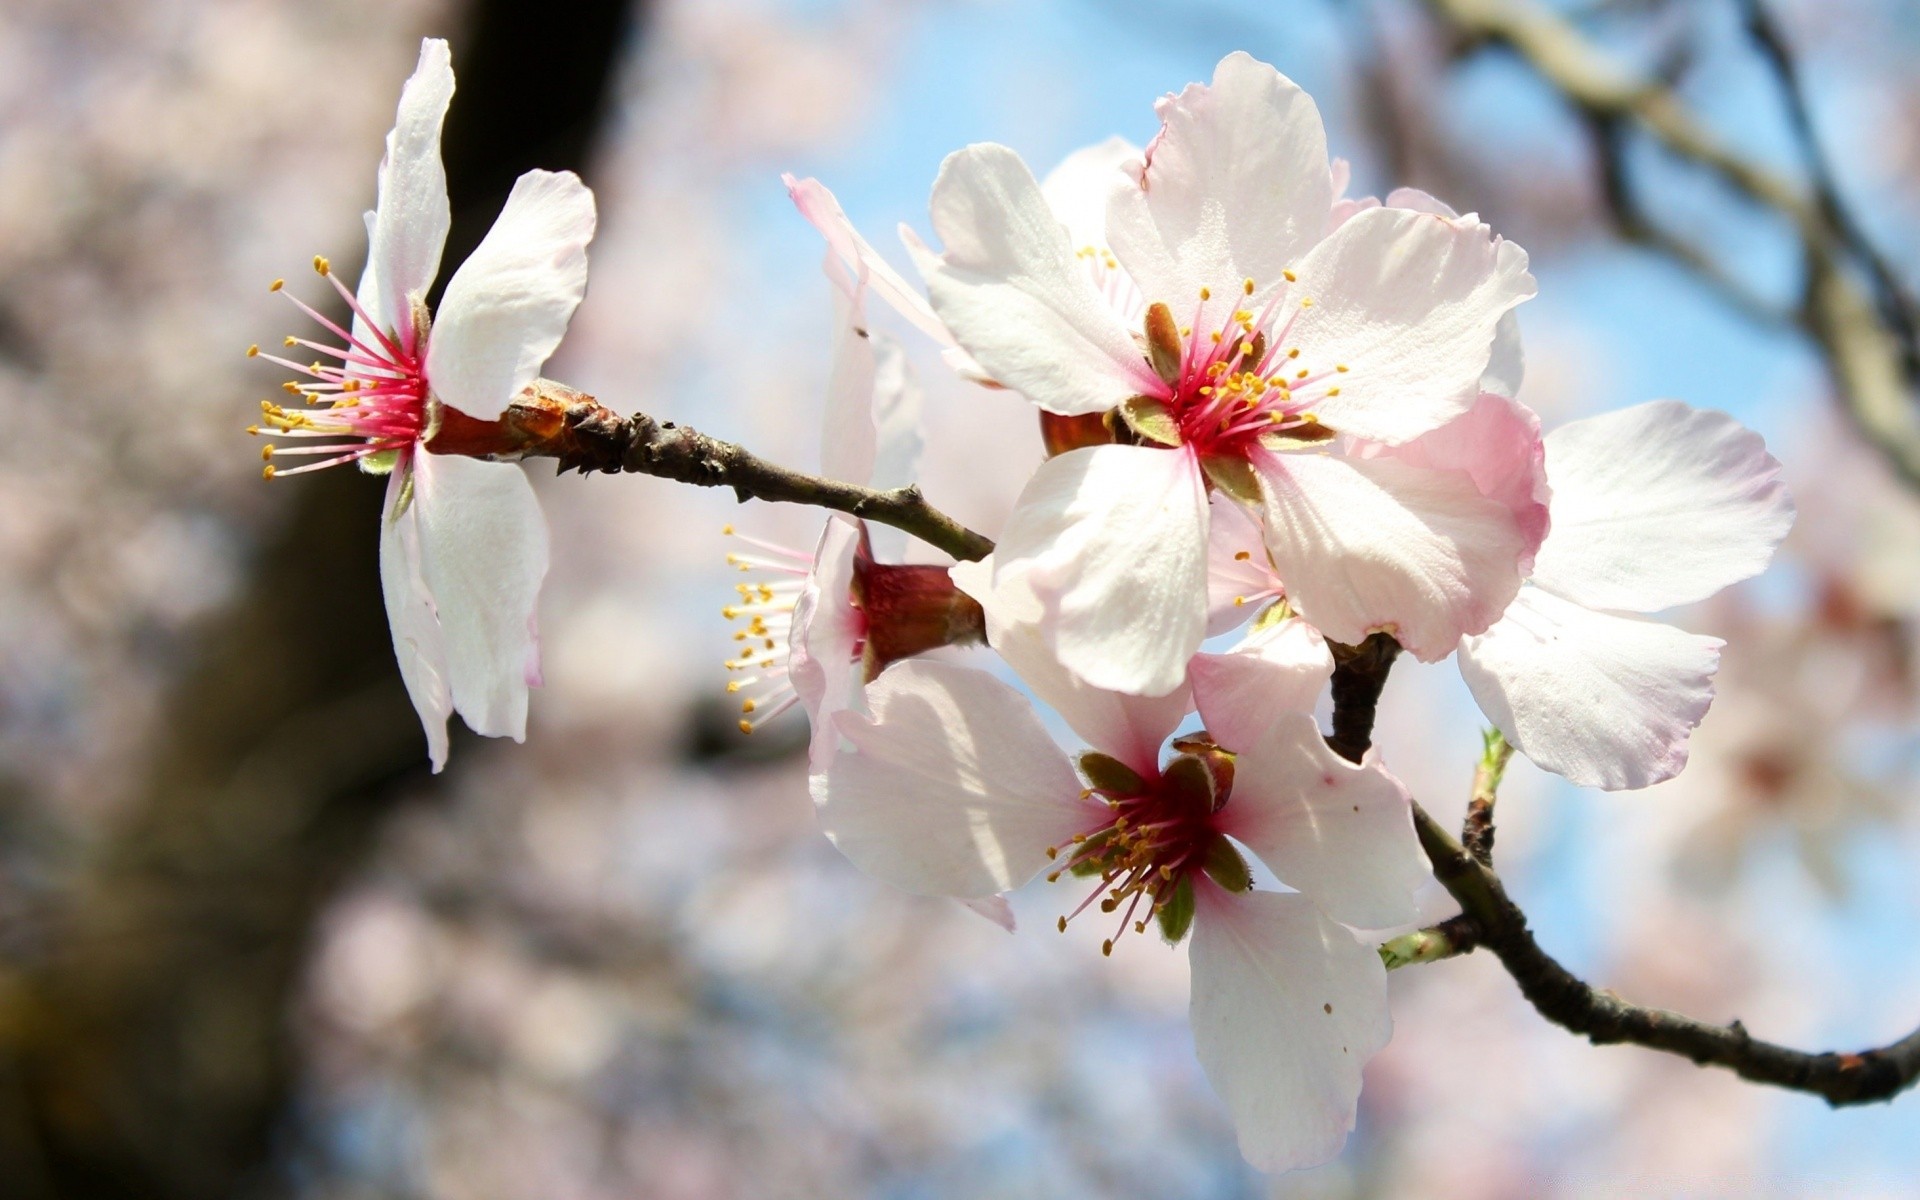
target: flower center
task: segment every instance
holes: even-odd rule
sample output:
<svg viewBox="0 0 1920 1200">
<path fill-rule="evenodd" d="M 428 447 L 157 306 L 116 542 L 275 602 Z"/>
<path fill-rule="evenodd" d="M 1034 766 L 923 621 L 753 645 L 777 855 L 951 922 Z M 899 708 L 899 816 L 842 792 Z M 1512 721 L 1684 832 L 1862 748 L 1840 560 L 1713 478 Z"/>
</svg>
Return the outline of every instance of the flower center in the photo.
<svg viewBox="0 0 1920 1200">
<path fill-rule="evenodd" d="M 1092 892 L 1070 913 L 1059 918 L 1058 927 L 1063 933 L 1071 920 L 1097 903 L 1102 913 L 1121 912 L 1120 927 L 1103 944 L 1103 954 L 1110 955 L 1116 940 L 1130 928 L 1144 934 L 1148 918 L 1157 920 L 1166 939 L 1176 943 L 1185 933 L 1193 916 L 1193 873 L 1199 870 L 1230 890 L 1245 890 L 1251 882 L 1246 863 L 1216 826 L 1216 815 L 1227 802 L 1232 782 L 1232 758 L 1214 747 L 1196 745 L 1174 759 L 1153 778 L 1147 779 L 1114 758 L 1092 751 L 1082 754 L 1078 765 L 1089 786 L 1084 794 L 1101 798 L 1110 811 L 1107 820 L 1047 852 L 1060 865 L 1047 876 L 1051 883 L 1065 874 L 1099 878 Z"/>
<path fill-rule="evenodd" d="M 423 310 L 412 315 L 404 330 L 384 330 L 362 304 L 332 273 L 327 259 L 316 256 L 313 267 L 347 302 L 364 332 L 357 336 L 289 293 L 284 293 L 298 308 L 340 341 L 338 345 L 292 336 L 284 338 L 285 347 L 305 347 L 337 361 L 304 364 L 250 347 L 247 354 L 281 365 L 305 378 L 282 383 L 283 390 L 297 398 L 298 406 L 288 407 L 263 400 L 261 422 L 280 438 L 317 439 L 319 443 L 283 447 L 270 442 L 262 448 L 263 478 L 271 479 L 364 460 L 379 454 L 409 451 L 430 424 L 430 393 L 425 374 L 426 317 Z M 317 460 L 291 469 L 276 467 L 275 458 L 311 457 Z M 282 293 L 284 280 L 274 280 L 270 290 Z M 258 424 L 247 431 L 257 437 L 262 431 Z"/>
<path fill-rule="evenodd" d="M 1160 441 L 1173 434 L 1179 444 L 1191 446 L 1203 457 L 1247 458 L 1257 444 L 1279 449 L 1326 440 L 1334 434 L 1321 424 L 1312 407 L 1324 398 L 1340 395 L 1339 377 L 1349 372 L 1345 364 L 1314 365 L 1303 359 L 1301 347 L 1286 344 L 1298 315 L 1314 304 L 1310 296 L 1289 301 L 1290 287 L 1281 287 L 1259 307 L 1235 307 L 1209 329 L 1209 311 L 1218 312 L 1211 289 L 1202 288 L 1191 324 L 1177 325 L 1171 308 L 1161 301 L 1148 306 L 1143 326 L 1148 360 L 1167 390 L 1149 400 L 1165 406 L 1161 428 L 1141 430 Z M 1238 289 L 1245 305 L 1254 305 L 1257 283 L 1247 278 Z"/>
</svg>

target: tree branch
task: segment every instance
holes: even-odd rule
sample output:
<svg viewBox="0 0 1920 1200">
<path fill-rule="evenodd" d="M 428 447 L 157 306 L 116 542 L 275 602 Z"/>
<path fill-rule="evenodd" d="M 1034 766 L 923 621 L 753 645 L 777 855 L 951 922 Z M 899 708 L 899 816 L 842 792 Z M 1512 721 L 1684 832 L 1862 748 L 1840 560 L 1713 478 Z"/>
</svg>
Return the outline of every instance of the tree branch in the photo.
<svg viewBox="0 0 1920 1200">
<path fill-rule="evenodd" d="M 993 551 L 993 541 L 965 527 L 927 502 L 916 486 L 879 490 L 806 474 L 763 460 L 740 446 L 640 413 L 624 417 L 600 405 L 593 397 L 547 380 L 537 380 L 510 408 L 503 421 L 513 442 L 512 451 L 524 457 L 556 458 L 562 471 L 646 474 L 697 486 L 731 488 L 742 503 L 748 499 L 819 506 L 901 529 L 963 561 L 977 561 Z M 433 449 L 445 450 L 436 438 Z"/>
<path fill-rule="evenodd" d="M 1483 733 L 1483 755 L 1475 770 L 1471 794 L 1463 826 L 1462 841 L 1473 856 L 1484 865 L 1491 867 L 1495 835 L 1493 811 L 1505 770 L 1513 755 L 1513 748 L 1496 729 Z"/>
<path fill-rule="evenodd" d="M 1666 1010 L 1636 1006 L 1577 978 L 1538 945 L 1519 906 L 1508 896 L 1501 878 L 1415 802 L 1411 809 L 1416 832 L 1438 880 L 1461 906 L 1469 927 L 1456 920 L 1389 943 L 1381 949 L 1390 966 L 1445 957 L 1480 944 L 1496 955 L 1525 997 L 1543 1017 L 1597 1044 L 1626 1043 L 1677 1055 L 1699 1064 L 1723 1067 L 1748 1080 L 1818 1095 L 1836 1107 L 1891 1099 L 1920 1080 L 1920 1029 L 1887 1046 L 1856 1052 L 1807 1053 L 1753 1038 L 1738 1020 L 1721 1027 Z M 1327 739 L 1336 752 L 1356 762 L 1370 746 L 1371 718 L 1394 657 L 1336 652 L 1334 725 L 1341 731 L 1343 702 L 1365 710 L 1365 735 L 1356 718 L 1348 718 L 1346 740 Z M 1455 949 L 1454 936 L 1471 941 Z"/>
<path fill-rule="evenodd" d="M 1707 168 L 1749 201 L 1786 219 L 1794 229 L 1807 261 L 1807 281 L 1797 324 L 1821 347 L 1839 395 L 1852 421 L 1912 486 L 1920 487 L 1920 421 L 1912 396 L 1920 366 L 1906 349 L 1913 335 L 1895 320 L 1904 309 L 1879 303 L 1854 280 L 1852 268 L 1858 265 L 1877 278 L 1876 257 L 1850 241 L 1845 221 L 1837 223 L 1816 194 L 1726 146 L 1668 87 L 1618 66 L 1559 14 L 1533 0 L 1426 0 L 1430 11 L 1469 38 L 1509 48 L 1593 123 L 1631 122 L 1675 156 Z M 1703 270 L 1704 260 L 1681 253 L 1677 259 L 1694 270 Z M 1673 253 L 1672 239 L 1655 239 L 1655 247 Z"/>
</svg>

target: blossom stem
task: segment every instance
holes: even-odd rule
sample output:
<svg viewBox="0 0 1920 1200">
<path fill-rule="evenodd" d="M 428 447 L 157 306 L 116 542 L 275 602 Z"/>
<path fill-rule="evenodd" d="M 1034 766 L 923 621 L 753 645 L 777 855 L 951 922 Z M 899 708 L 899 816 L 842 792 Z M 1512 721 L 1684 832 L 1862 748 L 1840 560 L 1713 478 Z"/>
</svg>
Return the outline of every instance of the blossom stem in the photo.
<svg viewBox="0 0 1920 1200">
<path fill-rule="evenodd" d="M 1462 844 L 1483 864 L 1491 867 L 1495 836 L 1494 807 L 1506 767 L 1513 754 L 1513 748 L 1499 731 L 1490 729 L 1483 733 L 1483 754 L 1475 770 L 1472 789 L 1461 836 Z"/>
<path fill-rule="evenodd" d="M 751 499 L 818 506 L 898 528 L 966 562 L 981 559 L 993 550 L 992 541 L 960 524 L 927 502 L 916 486 L 878 490 L 806 474 L 763 460 L 742 447 L 642 413 L 624 417 L 599 404 L 595 398 L 548 380 L 537 380 L 510 405 L 503 421 L 512 432 L 521 457 L 555 457 L 562 471 L 647 474 L 697 486 L 731 488 L 742 502 Z"/>
</svg>

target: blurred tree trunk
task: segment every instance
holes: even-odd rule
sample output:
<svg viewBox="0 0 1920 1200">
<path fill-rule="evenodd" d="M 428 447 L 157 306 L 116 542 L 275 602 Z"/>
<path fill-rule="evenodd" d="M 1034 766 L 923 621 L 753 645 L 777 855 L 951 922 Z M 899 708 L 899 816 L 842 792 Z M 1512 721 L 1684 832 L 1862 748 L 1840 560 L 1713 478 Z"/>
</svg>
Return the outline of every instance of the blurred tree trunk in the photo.
<svg viewBox="0 0 1920 1200">
<path fill-rule="evenodd" d="M 195 664 L 174 690 L 135 803 L 100 845 L 62 907 L 46 957 L 0 985 L 0 1197 L 186 1199 L 280 1192 L 270 1168 L 276 1127 L 286 1117 L 298 1060 L 287 1017 L 318 917 L 338 884 L 355 870 L 402 799 L 426 786 L 424 741 L 393 664 L 375 564 L 381 485 L 343 469 L 291 482 L 286 525 L 259 553 L 245 594 L 206 634 Z M 555 6 L 516 0 L 476 0 L 466 8 L 467 33 L 452 37 L 459 83 L 444 143 L 455 219 L 444 263 L 456 266 L 483 234 L 520 171 L 584 167 L 620 60 L 636 40 L 640 0 L 582 0 Z"/>
</svg>

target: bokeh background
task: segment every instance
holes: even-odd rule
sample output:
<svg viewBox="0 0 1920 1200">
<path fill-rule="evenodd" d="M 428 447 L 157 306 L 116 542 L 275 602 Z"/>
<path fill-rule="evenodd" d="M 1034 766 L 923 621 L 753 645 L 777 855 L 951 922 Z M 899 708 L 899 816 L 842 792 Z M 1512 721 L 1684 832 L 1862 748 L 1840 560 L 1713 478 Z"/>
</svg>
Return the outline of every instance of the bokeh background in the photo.
<svg viewBox="0 0 1920 1200">
<path fill-rule="evenodd" d="M 464 738 L 436 779 L 391 663 L 374 568 L 378 485 L 347 471 L 264 484 L 244 425 L 278 378 L 241 353 L 299 324 L 266 284 L 320 254 L 355 261 L 382 137 L 422 34 L 450 37 L 460 78 L 447 136 L 458 262 L 526 167 L 580 169 L 602 206 L 589 295 L 549 375 L 802 466 L 814 461 L 831 308 L 816 237 L 787 204 L 778 173 L 817 174 L 889 254 L 897 222 L 919 225 L 940 157 L 970 140 L 1008 142 L 1039 169 L 1106 135 L 1151 136 L 1153 100 L 1247 48 L 1311 90 L 1362 195 L 1412 183 L 1484 216 L 1531 251 L 1542 294 L 1524 309 L 1529 401 L 1551 423 L 1664 395 L 1732 412 L 1766 433 L 1801 504 L 1800 527 L 1770 574 L 1676 620 L 1729 639 L 1719 696 L 1681 779 L 1641 794 L 1581 793 L 1516 762 L 1501 806 L 1500 865 L 1547 947 L 1596 984 L 1798 1045 L 1846 1048 L 1891 1040 L 1920 1016 L 1914 633 L 1920 610 L 1920 496 L 1895 468 L 1911 393 L 1869 394 L 1835 349 L 1899 332 L 1897 294 L 1920 274 L 1920 12 L 1904 0 L 1767 0 L 1822 155 L 1811 160 L 1778 65 L 1735 0 L 1567 0 L 1542 9 L 1612 61 L 1672 89 L 1739 158 L 1802 185 L 1826 175 L 1859 237 L 1836 276 L 1870 299 L 1838 334 L 1806 298 L 1831 266 L 1791 224 L 1625 123 L 1583 113 L 1523 58 L 1462 28 L 1467 5 L 1378 0 L 148 0 L 8 0 L 0 20 L 0 1197 L 613 1198 L 1912 1196 L 1920 1185 L 1920 1099 L 1842 1112 L 1634 1048 L 1592 1048 L 1541 1021 L 1484 954 L 1395 973 L 1395 1041 L 1370 1068 L 1357 1135 L 1327 1168 L 1270 1180 L 1245 1167 L 1191 1053 L 1183 953 L 1135 938 L 1103 961 L 1094 931 L 1052 932 L 1061 897 L 1030 888 L 1013 937 L 955 906 L 895 894 L 859 875 L 818 836 L 806 796 L 798 714 L 742 739 L 724 695 L 725 523 L 805 546 L 818 519 L 638 478 L 536 478 L 556 539 L 542 619 L 548 666 L 526 746 Z M 1025 404 L 959 384 L 904 330 L 926 391 L 928 495 L 976 528 L 994 533 L 1041 449 Z M 1378 737 L 1388 762 L 1436 814 L 1458 815 L 1478 750 L 1477 713 L 1451 668 L 1402 664 L 1389 686 Z"/>
</svg>

